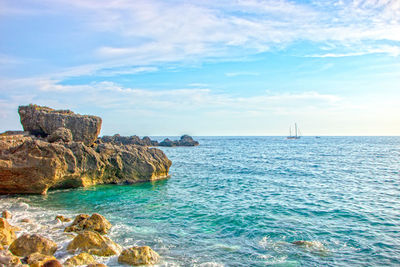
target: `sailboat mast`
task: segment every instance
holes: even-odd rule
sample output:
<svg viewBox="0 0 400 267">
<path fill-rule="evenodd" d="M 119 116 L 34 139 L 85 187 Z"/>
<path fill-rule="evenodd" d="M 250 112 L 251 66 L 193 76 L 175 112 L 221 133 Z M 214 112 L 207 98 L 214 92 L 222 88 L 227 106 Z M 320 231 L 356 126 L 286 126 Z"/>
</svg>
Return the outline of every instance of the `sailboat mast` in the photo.
<svg viewBox="0 0 400 267">
<path fill-rule="evenodd" d="M 292 136 L 291 127 L 290 125 L 289 130 L 289 136 Z"/>
<path fill-rule="evenodd" d="M 297 123 L 295 123 L 295 133 L 296 139 L 298 135 L 297 132 Z"/>
</svg>

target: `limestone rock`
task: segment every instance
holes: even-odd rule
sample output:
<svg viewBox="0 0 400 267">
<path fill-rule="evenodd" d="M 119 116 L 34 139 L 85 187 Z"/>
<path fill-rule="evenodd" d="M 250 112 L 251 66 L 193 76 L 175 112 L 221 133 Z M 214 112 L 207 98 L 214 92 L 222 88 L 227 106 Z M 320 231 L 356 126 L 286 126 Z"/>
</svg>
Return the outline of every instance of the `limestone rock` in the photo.
<svg viewBox="0 0 400 267">
<path fill-rule="evenodd" d="M 7 210 L 4 210 L 2 213 L 2 217 L 5 219 L 11 219 L 12 218 L 12 214 Z"/>
<path fill-rule="evenodd" d="M 111 227 L 112 226 L 110 222 L 103 216 L 97 213 L 95 213 L 90 216 L 86 214 L 81 214 L 76 217 L 74 221 L 70 226 L 66 227 L 64 231 L 67 232 L 77 232 L 85 230 L 88 230 L 97 232 L 101 234 L 106 234 Z"/>
<path fill-rule="evenodd" d="M 94 147 L 89 147 L 80 142 L 58 143 L 49 143 L 33 136 L 17 135 L 10 136 L 0 136 L 0 194 L 23 193 L 46 194 L 49 188 L 70 188 L 100 184 L 121 184 L 141 182 L 167 178 L 171 162 L 160 149 L 130 145 L 101 144 Z"/>
<path fill-rule="evenodd" d="M 13 226 L 12 226 L 8 223 L 6 219 L 2 218 L 0 218 L 0 245 L 8 246 L 9 245 L 16 239 L 16 237 Z"/>
<path fill-rule="evenodd" d="M 92 263 L 94 264 L 90 264 L 85 267 L 107 267 L 107 265 L 99 263 Z"/>
<path fill-rule="evenodd" d="M 180 140 L 175 141 L 171 141 L 171 140 L 167 138 L 163 140 L 163 141 L 159 143 L 159 146 L 173 147 L 178 146 L 198 146 L 199 144 L 197 141 L 193 140 L 193 138 L 188 135 L 184 135 L 182 136 L 181 136 Z"/>
<path fill-rule="evenodd" d="M 29 255 L 26 260 L 30 267 L 41 267 L 47 262 L 51 260 L 56 260 L 56 258 L 54 256 L 46 255 L 36 252 Z"/>
<path fill-rule="evenodd" d="M 20 106 L 18 110 L 24 130 L 29 132 L 35 135 L 39 135 L 45 137 L 54 133 L 58 128 L 63 127 L 68 129 L 71 131 L 74 141 L 80 141 L 87 145 L 93 144 L 96 140 L 100 132 L 102 120 L 98 117 L 94 116 L 82 115 L 76 114 L 69 110 L 56 110 L 46 107 L 34 105 L 25 106 Z"/>
<path fill-rule="evenodd" d="M 159 260 L 159 255 L 150 248 L 151 247 L 145 246 L 141 246 L 143 247 L 132 247 L 128 249 L 123 250 L 119 257 L 118 258 L 118 262 L 135 266 L 138 265 L 151 265 L 156 264 Z"/>
<path fill-rule="evenodd" d="M 23 234 L 10 245 L 9 250 L 15 255 L 23 257 L 28 256 L 33 253 L 38 252 L 45 255 L 53 255 L 57 249 L 57 244 L 54 242 L 42 236 L 35 234 Z"/>
<path fill-rule="evenodd" d="M 81 254 L 72 257 L 66 260 L 64 263 L 65 266 L 77 266 L 91 264 L 95 264 L 96 262 L 93 256 L 89 254 L 84 252 L 85 253 L 79 253 Z"/>
<path fill-rule="evenodd" d="M 61 141 L 66 142 L 70 142 L 73 140 L 73 136 L 71 130 L 63 127 L 61 127 L 57 129 L 47 137 L 47 140 L 52 143 L 53 142 Z"/>
<path fill-rule="evenodd" d="M 22 266 L 21 263 L 20 259 L 16 256 L 13 255 L 10 251 L 6 250 L 0 250 L 0 266 Z"/>
<path fill-rule="evenodd" d="M 59 215 L 55 217 L 55 219 L 60 221 L 63 222 L 70 222 L 72 219 L 65 217 L 61 215 Z"/>
<path fill-rule="evenodd" d="M 146 136 L 141 139 L 137 136 L 136 135 L 130 136 L 122 136 L 118 134 L 113 135 L 115 136 L 104 136 L 99 139 L 103 143 L 109 143 L 123 145 L 129 145 L 150 146 L 158 146 L 158 142 L 156 141 L 151 140 L 150 138 Z"/>
<path fill-rule="evenodd" d="M 96 232 L 90 231 L 83 231 L 76 236 L 69 244 L 67 248 L 68 251 L 73 252 L 78 249 L 82 250 L 81 251 L 100 256 L 109 256 L 116 255 L 120 251 L 120 247 L 109 238 L 105 236 L 103 236 Z"/>
</svg>

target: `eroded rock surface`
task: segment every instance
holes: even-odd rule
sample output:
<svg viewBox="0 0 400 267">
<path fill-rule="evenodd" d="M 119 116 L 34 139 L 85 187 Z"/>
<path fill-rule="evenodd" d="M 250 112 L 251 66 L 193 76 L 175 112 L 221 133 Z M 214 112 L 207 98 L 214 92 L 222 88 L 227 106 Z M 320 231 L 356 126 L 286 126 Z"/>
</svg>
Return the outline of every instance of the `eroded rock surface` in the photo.
<svg viewBox="0 0 400 267">
<path fill-rule="evenodd" d="M 6 219 L 2 218 L 0 218 L 0 245 L 4 246 L 8 246 L 9 245 L 16 239 L 16 236 L 14 231 L 14 227 L 9 224 Z"/>
<path fill-rule="evenodd" d="M 59 128 L 65 128 L 70 130 L 74 141 L 81 141 L 86 145 L 90 145 L 95 142 L 100 132 L 102 121 L 100 117 L 94 116 L 76 114 L 69 110 L 56 110 L 46 107 L 31 104 L 27 106 L 20 106 L 18 110 L 21 122 L 25 131 L 28 131 L 32 134 L 44 137 L 54 134 Z"/>
<path fill-rule="evenodd" d="M 10 251 L 6 250 L 0 250 L 0 266 L 22 266 L 20 259 L 16 256 L 13 255 Z"/>
<path fill-rule="evenodd" d="M 41 254 L 48 255 L 50 256 L 54 254 L 57 249 L 57 244 L 51 240 L 37 234 L 23 234 L 10 245 L 9 249 L 14 255 L 22 257 L 28 256 L 33 253 L 37 252 Z"/>
<path fill-rule="evenodd" d="M 57 259 L 53 256 L 43 254 L 36 252 L 32 254 L 31 254 L 27 257 L 26 261 L 29 265 L 29 267 L 41 267 L 47 262 L 52 260 L 56 260 Z"/>
<path fill-rule="evenodd" d="M 81 214 L 77 216 L 76 217 L 71 225 L 65 228 L 65 232 L 79 232 L 84 230 L 88 230 L 97 232 L 101 234 L 106 234 L 111 227 L 112 226 L 110 222 L 103 216 L 97 213 L 95 213 L 90 216 L 86 214 Z"/>
<path fill-rule="evenodd" d="M 73 252 L 79 249 L 80 251 L 95 255 L 102 256 L 110 256 L 118 254 L 120 250 L 120 246 L 113 242 L 111 239 L 96 232 L 90 231 L 85 231 L 78 234 L 69 244 L 67 248 L 68 251 Z"/>
<path fill-rule="evenodd" d="M 64 262 L 64 266 L 78 266 L 91 264 L 95 264 L 96 262 L 96 261 L 93 256 L 87 253 L 84 252 L 72 257 L 68 259 Z"/>
<path fill-rule="evenodd" d="M 128 249 L 123 250 L 119 257 L 118 258 L 118 262 L 121 263 L 127 264 L 132 266 L 143 265 L 151 265 L 156 264 L 159 260 L 159 255 L 150 248 L 151 247 L 145 246 L 141 246 L 143 247 L 132 247 Z"/>
</svg>

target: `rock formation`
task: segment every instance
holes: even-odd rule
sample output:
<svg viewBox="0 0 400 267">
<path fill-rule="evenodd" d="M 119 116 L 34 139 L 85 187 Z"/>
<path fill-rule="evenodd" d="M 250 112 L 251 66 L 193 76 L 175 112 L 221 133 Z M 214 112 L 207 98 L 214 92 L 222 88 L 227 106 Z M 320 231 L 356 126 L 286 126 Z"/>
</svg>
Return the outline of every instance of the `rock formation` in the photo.
<svg viewBox="0 0 400 267">
<path fill-rule="evenodd" d="M 5 246 L 7 246 L 11 244 L 16 238 L 15 231 L 14 233 L 14 228 L 8 223 L 6 219 L 2 218 L 0 218 L 0 245 Z"/>
<path fill-rule="evenodd" d="M 78 266 L 91 264 L 95 264 L 96 262 L 96 261 L 93 256 L 87 253 L 84 252 L 72 257 L 68 259 L 64 262 L 64 266 Z"/>
<path fill-rule="evenodd" d="M 50 256 L 54 254 L 57 249 L 57 244 L 51 240 L 39 235 L 35 234 L 23 234 L 10 245 L 9 249 L 14 255 L 23 257 L 28 256 L 32 254 L 37 252 L 41 254 L 48 255 Z"/>
<path fill-rule="evenodd" d="M 86 214 L 82 214 L 78 215 L 70 226 L 66 227 L 64 231 L 67 232 L 79 232 L 84 230 L 88 230 L 97 232 L 101 234 L 106 234 L 111 227 L 111 223 L 104 217 L 97 213 L 95 213 L 91 216 L 90 216 Z"/>
<path fill-rule="evenodd" d="M 186 135 L 181 136 L 180 140 L 175 140 L 173 141 L 168 138 L 164 139 L 160 144 L 158 141 L 152 140 L 147 136 L 140 139 L 137 135 L 131 136 L 121 136 L 117 134 L 113 136 L 104 136 L 98 139 L 100 143 L 108 143 L 117 144 L 130 145 L 132 144 L 142 146 L 163 146 L 167 147 L 184 146 L 197 146 L 200 144 L 191 137 L 192 136 Z"/>
<path fill-rule="evenodd" d="M 102 121 L 100 117 L 76 114 L 69 110 L 56 110 L 46 107 L 34 105 L 31 105 L 25 106 L 20 106 L 18 110 L 23 127 L 25 131 L 29 131 L 31 134 L 38 135 L 45 137 L 49 136 L 56 132 L 60 128 L 65 128 L 70 130 L 74 141 L 80 141 L 87 145 L 91 145 L 97 138 L 100 132 Z"/>
<path fill-rule="evenodd" d="M 102 256 L 108 256 L 117 255 L 121 250 L 119 245 L 113 242 L 109 237 L 103 236 L 96 232 L 90 231 L 83 231 L 76 236 L 69 244 L 67 248 L 68 252 L 73 252 L 79 249 L 80 251 L 95 255 Z"/>
<path fill-rule="evenodd" d="M 156 264 L 159 260 L 159 255 L 150 248 L 151 247 L 145 246 L 141 246 L 143 247 L 132 247 L 128 249 L 123 250 L 119 257 L 118 258 L 118 262 L 121 263 L 127 264 L 132 266 L 141 265 L 147 265 L 152 264 L 150 265 Z"/>
<path fill-rule="evenodd" d="M 69 111 L 56 111 L 50 108 L 33 105 L 19 107 L 19 111 L 24 129 L 37 136 L 24 132 L 7 132 L 0 135 L 0 194 L 26 193 L 45 194 L 49 188 L 70 188 L 100 184 L 127 184 L 167 178 L 171 162 L 161 150 L 142 146 L 107 143 L 102 144 L 94 143 L 100 130 L 101 119 L 93 116 L 82 116 Z M 72 132 L 72 141 L 68 132 Z"/>
<path fill-rule="evenodd" d="M 57 259 L 53 256 L 43 254 L 36 252 L 31 254 L 27 257 L 26 261 L 29 265 L 29 267 L 41 267 L 47 262 L 52 260 L 56 260 Z"/>
<path fill-rule="evenodd" d="M 193 140 L 194 139 L 190 136 L 188 135 L 185 135 L 181 136 L 180 140 L 175 141 L 171 141 L 171 140 L 167 138 L 163 140 L 163 141 L 159 143 L 159 146 L 173 147 L 178 146 L 198 146 L 199 144 L 197 141 Z"/>
</svg>

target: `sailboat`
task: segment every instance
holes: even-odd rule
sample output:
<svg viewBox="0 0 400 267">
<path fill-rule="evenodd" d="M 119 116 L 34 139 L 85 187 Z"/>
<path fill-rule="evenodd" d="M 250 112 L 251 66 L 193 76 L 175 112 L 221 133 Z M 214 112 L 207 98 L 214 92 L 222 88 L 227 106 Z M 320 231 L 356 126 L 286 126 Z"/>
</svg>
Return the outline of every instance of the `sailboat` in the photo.
<svg viewBox="0 0 400 267">
<path fill-rule="evenodd" d="M 288 135 L 287 139 L 300 139 L 300 135 L 299 133 L 300 131 L 297 126 L 297 123 L 295 123 L 295 135 L 292 135 L 292 126 L 290 126 L 289 131 L 289 137 Z"/>
</svg>

